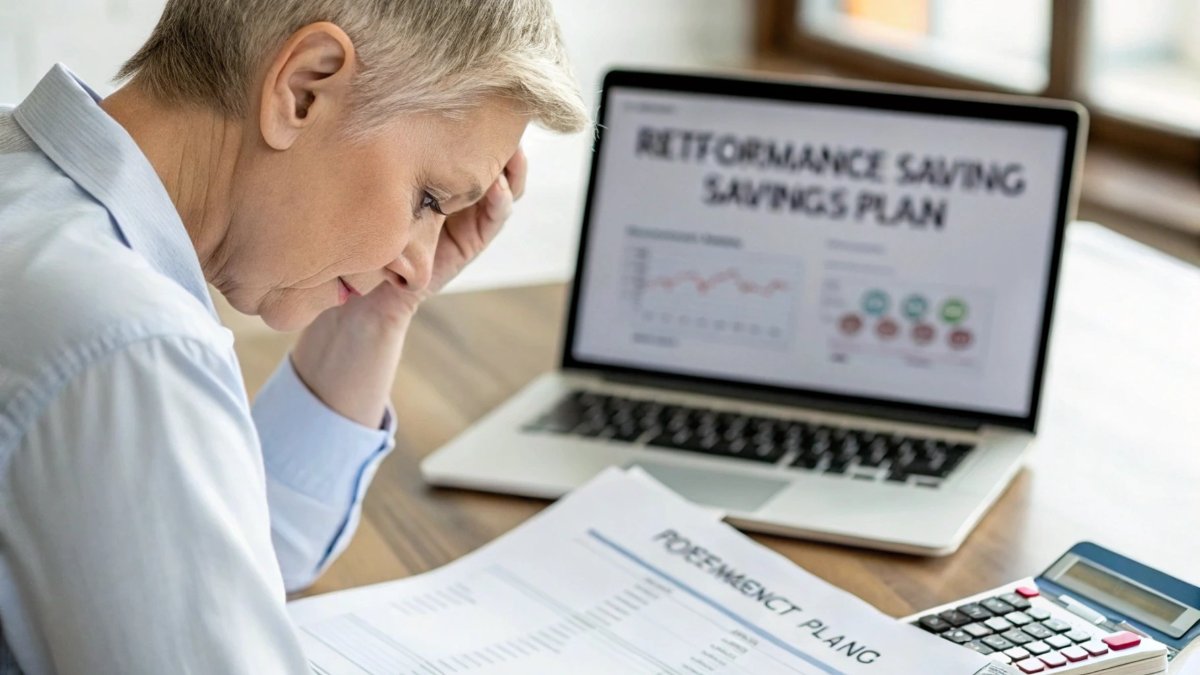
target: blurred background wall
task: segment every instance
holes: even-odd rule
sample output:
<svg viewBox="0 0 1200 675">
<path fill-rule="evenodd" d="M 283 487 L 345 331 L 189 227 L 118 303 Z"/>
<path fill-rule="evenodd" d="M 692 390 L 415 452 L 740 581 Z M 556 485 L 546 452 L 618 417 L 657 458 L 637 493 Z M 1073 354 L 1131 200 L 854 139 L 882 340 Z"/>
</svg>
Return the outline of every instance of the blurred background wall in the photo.
<svg viewBox="0 0 1200 675">
<path fill-rule="evenodd" d="M 751 68 L 789 75 L 812 74 L 1072 98 L 1090 107 L 1093 121 L 1080 214 L 1184 258 L 1200 262 L 1200 0 L 605 0 L 553 0 L 588 103 L 594 107 L 602 73 L 614 64 L 674 68 Z M 54 62 L 63 62 L 104 94 L 112 89 L 111 75 L 150 33 L 165 0 L 0 0 L 0 102 L 18 102 Z M 453 285 L 457 290 L 566 279 L 572 266 L 591 139 L 587 133 L 563 139 L 532 128 L 524 139 L 532 169 L 529 191 L 500 240 Z"/>
<path fill-rule="evenodd" d="M 555 0 L 554 4 L 587 102 L 594 109 L 603 71 L 615 64 L 667 67 L 737 66 L 745 64 L 752 51 L 753 2 L 749 0 Z M 0 0 L 0 83 L 0 103 L 18 103 L 54 63 L 61 62 L 104 95 L 114 88 L 111 80 L 125 58 L 133 54 L 151 32 L 165 0 Z M 508 227 L 492 248 L 455 283 L 456 290 L 565 279 L 571 270 L 591 139 L 587 134 L 564 138 L 531 128 L 524 140 L 532 171 L 528 191 Z"/>
</svg>

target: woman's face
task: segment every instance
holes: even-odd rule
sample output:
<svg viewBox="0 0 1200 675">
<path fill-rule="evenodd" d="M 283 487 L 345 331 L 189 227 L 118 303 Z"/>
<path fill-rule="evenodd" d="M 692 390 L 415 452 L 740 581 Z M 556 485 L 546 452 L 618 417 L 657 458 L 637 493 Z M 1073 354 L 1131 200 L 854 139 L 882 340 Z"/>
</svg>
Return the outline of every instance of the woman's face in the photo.
<svg viewBox="0 0 1200 675">
<path fill-rule="evenodd" d="M 280 330 L 299 329 L 346 297 L 343 284 L 361 295 L 388 279 L 420 289 L 430 282 L 435 246 L 446 216 L 479 200 L 515 152 L 528 121 L 499 99 L 456 120 L 437 115 L 415 115 L 399 119 L 365 141 L 349 143 L 339 134 L 335 120 L 317 123 L 284 152 L 261 145 L 243 148 L 233 178 L 232 214 L 226 236 L 214 255 L 217 273 L 210 279 L 238 311 L 260 315 L 270 327 Z"/>
</svg>

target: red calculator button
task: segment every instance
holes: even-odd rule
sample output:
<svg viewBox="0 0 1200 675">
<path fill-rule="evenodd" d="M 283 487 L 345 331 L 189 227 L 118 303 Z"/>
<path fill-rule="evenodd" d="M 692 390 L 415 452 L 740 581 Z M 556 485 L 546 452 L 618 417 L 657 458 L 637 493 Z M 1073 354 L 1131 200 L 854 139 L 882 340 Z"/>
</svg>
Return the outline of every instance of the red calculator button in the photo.
<svg viewBox="0 0 1200 675">
<path fill-rule="evenodd" d="M 1056 668 L 1066 665 L 1068 659 L 1056 652 L 1052 652 L 1040 656 L 1039 659 L 1047 666 L 1051 668 Z"/>
<path fill-rule="evenodd" d="M 1042 662 L 1035 658 L 1029 658 L 1013 664 L 1024 673 L 1038 673 L 1043 671 L 1046 669 Z"/>
<path fill-rule="evenodd" d="M 1015 589 L 1016 593 L 1025 598 L 1031 598 L 1040 596 L 1040 592 L 1037 588 L 1024 586 Z"/>
<path fill-rule="evenodd" d="M 1111 635 L 1101 640 L 1110 647 L 1114 651 L 1118 651 L 1134 647 L 1140 644 L 1141 638 L 1137 635 L 1131 632 L 1124 632 Z"/>
</svg>

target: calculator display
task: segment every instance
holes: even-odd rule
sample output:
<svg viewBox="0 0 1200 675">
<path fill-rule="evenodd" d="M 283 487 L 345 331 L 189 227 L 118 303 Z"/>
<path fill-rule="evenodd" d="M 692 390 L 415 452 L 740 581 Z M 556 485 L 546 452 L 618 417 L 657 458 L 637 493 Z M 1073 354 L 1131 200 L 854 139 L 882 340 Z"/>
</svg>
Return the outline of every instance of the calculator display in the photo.
<svg viewBox="0 0 1200 675">
<path fill-rule="evenodd" d="M 1174 624 L 1189 608 L 1082 560 L 1078 559 L 1054 579 L 1062 586 L 1111 605 L 1119 605 L 1134 619 L 1143 621 L 1147 618 L 1158 619 L 1158 624 Z M 1119 603 L 1107 602 L 1116 599 Z"/>
</svg>

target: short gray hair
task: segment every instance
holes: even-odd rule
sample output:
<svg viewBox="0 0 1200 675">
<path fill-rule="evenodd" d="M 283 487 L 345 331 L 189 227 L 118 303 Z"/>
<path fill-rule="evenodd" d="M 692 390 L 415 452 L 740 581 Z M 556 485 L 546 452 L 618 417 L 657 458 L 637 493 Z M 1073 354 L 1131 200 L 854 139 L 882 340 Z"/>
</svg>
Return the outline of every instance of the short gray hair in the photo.
<svg viewBox="0 0 1200 675">
<path fill-rule="evenodd" d="M 552 131 L 575 132 L 588 125 L 588 115 L 570 67 L 549 0 L 169 0 L 150 38 L 121 69 L 118 78 L 131 78 L 163 101 L 201 105 L 238 119 L 246 114 L 253 74 L 298 28 L 326 20 L 341 27 L 353 40 L 361 67 L 355 84 L 354 133 L 367 133 L 398 114 L 437 113 L 457 117 L 495 95 L 514 101 L 519 110 Z"/>
</svg>

